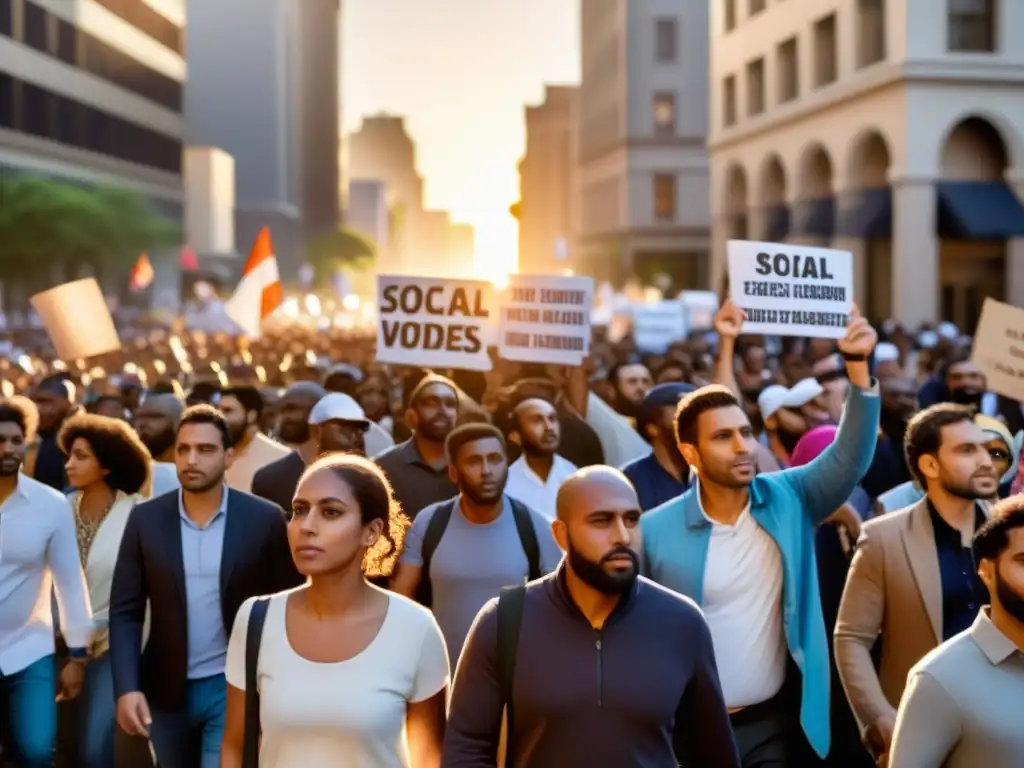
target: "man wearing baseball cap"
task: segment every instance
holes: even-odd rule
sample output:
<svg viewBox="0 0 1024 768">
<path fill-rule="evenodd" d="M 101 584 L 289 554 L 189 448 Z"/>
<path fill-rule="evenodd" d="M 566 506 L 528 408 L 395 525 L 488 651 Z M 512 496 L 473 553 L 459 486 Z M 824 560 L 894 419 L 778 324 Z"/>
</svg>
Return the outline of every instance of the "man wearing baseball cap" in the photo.
<svg viewBox="0 0 1024 768">
<path fill-rule="evenodd" d="M 805 378 L 790 388 L 775 384 L 764 389 L 758 397 L 757 402 L 769 441 L 769 447 L 782 466 L 788 466 L 791 454 L 800 438 L 813 427 L 822 425 L 828 421 L 827 411 L 815 402 L 824 394 L 824 389 L 815 378 Z"/>
</svg>

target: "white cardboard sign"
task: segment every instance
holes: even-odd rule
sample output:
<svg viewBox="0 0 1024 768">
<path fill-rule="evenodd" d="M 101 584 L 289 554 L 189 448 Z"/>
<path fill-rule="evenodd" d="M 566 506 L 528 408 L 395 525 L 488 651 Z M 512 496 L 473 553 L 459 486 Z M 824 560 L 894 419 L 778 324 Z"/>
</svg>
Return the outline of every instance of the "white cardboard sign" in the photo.
<svg viewBox="0 0 1024 768">
<path fill-rule="evenodd" d="M 588 277 L 543 276 L 536 275 L 512 275 L 508 285 L 500 295 L 499 354 L 505 359 L 515 361 L 580 366 L 589 351 L 594 287 L 593 279 Z"/>
<path fill-rule="evenodd" d="M 634 341 L 638 349 L 644 353 L 663 354 L 671 344 L 685 339 L 688 334 L 687 311 L 683 301 L 678 300 L 664 300 L 652 303 L 635 304 L 631 306 L 632 333 Z"/>
<path fill-rule="evenodd" d="M 730 288 L 732 300 L 748 314 L 743 327 L 743 333 L 786 336 L 799 336 L 842 339 L 845 335 L 848 317 L 853 305 L 853 277 L 852 254 L 846 251 L 791 244 L 730 240 L 727 245 Z"/>
<path fill-rule="evenodd" d="M 382 275 L 378 277 L 377 359 L 382 362 L 429 368 L 451 368 L 486 371 L 492 370 L 488 347 L 495 344 L 496 330 L 496 314 L 495 291 L 492 284 L 485 281 Z"/>
<path fill-rule="evenodd" d="M 122 345 L 109 309 L 98 283 L 94 278 L 85 278 L 60 285 L 32 296 L 30 302 L 48 333 L 60 360 L 69 361 L 94 356 L 121 349 Z"/>
<path fill-rule="evenodd" d="M 1024 310 L 987 297 L 984 303 L 978 324 L 975 331 L 972 360 L 986 376 L 988 389 L 1013 400 L 1024 401 Z"/>
</svg>

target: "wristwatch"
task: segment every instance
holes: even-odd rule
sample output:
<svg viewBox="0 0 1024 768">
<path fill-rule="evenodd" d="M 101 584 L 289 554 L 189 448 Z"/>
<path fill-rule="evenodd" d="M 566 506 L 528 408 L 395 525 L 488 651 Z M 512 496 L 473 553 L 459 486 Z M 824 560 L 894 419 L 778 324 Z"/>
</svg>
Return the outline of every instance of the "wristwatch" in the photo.
<svg viewBox="0 0 1024 768">
<path fill-rule="evenodd" d="M 69 648 L 69 655 L 70 659 L 77 662 L 84 663 L 88 661 L 89 655 L 88 649 L 84 648 Z"/>
</svg>

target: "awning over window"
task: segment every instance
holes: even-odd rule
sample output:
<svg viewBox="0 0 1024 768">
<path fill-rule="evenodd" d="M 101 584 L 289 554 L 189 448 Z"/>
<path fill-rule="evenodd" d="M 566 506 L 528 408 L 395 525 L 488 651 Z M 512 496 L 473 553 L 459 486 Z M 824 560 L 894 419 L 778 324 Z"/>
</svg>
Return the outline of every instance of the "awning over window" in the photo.
<svg viewBox="0 0 1024 768">
<path fill-rule="evenodd" d="M 781 242 L 789 235 L 791 220 L 790 210 L 785 203 L 768 206 L 763 210 L 763 220 L 764 232 L 763 239 L 769 242 Z"/>
<path fill-rule="evenodd" d="M 937 186 L 938 210 L 938 235 L 945 239 L 982 241 L 1024 237 L 1024 206 L 1013 191 L 1002 181 L 963 181 L 959 182 L 940 182 Z"/>
<path fill-rule="evenodd" d="M 832 237 L 835 231 L 835 199 L 831 197 L 800 201 L 793 206 L 792 219 L 792 234 L 799 236 L 808 236 L 828 238 Z"/>
<path fill-rule="evenodd" d="M 865 238 L 890 238 L 892 234 L 892 193 L 890 187 L 857 190 L 843 195 L 838 218 L 838 234 L 848 237 Z"/>
</svg>

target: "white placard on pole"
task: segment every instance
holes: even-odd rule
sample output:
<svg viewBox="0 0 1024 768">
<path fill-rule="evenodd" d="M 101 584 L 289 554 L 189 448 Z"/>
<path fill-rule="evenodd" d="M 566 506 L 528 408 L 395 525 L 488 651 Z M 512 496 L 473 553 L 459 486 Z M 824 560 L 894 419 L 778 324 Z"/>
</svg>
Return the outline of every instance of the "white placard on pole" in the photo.
<svg viewBox="0 0 1024 768">
<path fill-rule="evenodd" d="M 1024 310 L 987 297 L 984 303 L 974 337 L 972 360 L 985 375 L 988 389 L 1013 400 L 1024 401 Z"/>
<path fill-rule="evenodd" d="M 522 275 L 511 275 L 508 286 L 500 293 L 499 353 L 503 358 L 515 361 L 580 366 L 589 351 L 594 287 L 593 279 L 589 277 Z"/>
<path fill-rule="evenodd" d="M 59 358 L 68 361 L 94 356 L 121 349 L 121 344 L 109 308 L 98 283 L 94 278 L 85 278 L 60 285 L 32 296 L 30 302 L 48 333 Z"/>
<path fill-rule="evenodd" d="M 672 344 L 686 339 L 689 332 L 686 308 L 681 300 L 663 300 L 658 302 L 633 304 L 631 308 L 632 334 L 637 348 L 642 352 L 650 354 L 663 354 Z"/>
<path fill-rule="evenodd" d="M 853 277 L 852 254 L 846 251 L 791 244 L 731 240 L 727 243 L 730 290 L 732 300 L 748 314 L 742 331 L 752 334 L 830 338 L 843 339 L 853 302 Z"/>
<path fill-rule="evenodd" d="M 492 370 L 488 348 L 496 343 L 497 323 L 494 286 L 489 282 L 438 278 L 383 275 L 378 277 L 377 359 L 382 362 L 430 368 L 452 368 L 487 371 Z"/>
</svg>

